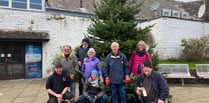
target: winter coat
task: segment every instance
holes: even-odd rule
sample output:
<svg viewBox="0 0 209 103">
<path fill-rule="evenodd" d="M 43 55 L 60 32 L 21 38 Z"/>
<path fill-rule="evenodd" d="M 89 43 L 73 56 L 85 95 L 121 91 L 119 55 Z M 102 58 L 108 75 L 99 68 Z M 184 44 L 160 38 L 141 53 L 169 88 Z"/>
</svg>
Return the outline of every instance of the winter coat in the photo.
<svg viewBox="0 0 209 103">
<path fill-rule="evenodd" d="M 86 98 L 87 96 L 88 98 L 89 94 L 96 95 L 99 99 L 101 97 L 105 94 L 105 90 L 102 90 L 99 86 L 97 87 L 93 86 L 90 81 L 90 80 L 84 85 L 83 90 L 83 94 Z M 90 78 L 91 78 L 91 77 L 90 76 Z M 97 76 L 97 78 L 98 78 L 98 77 Z"/>
<path fill-rule="evenodd" d="M 138 74 L 142 74 L 144 72 L 143 69 L 143 64 L 144 60 L 148 59 L 151 63 L 152 64 L 151 58 L 149 52 L 148 52 L 144 49 L 145 50 L 141 52 L 145 52 L 141 55 L 139 55 L 136 51 L 136 50 L 133 51 L 130 58 L 129 59 L 129 71 L 135 75 L 136 77 Z M 138 70 L 139 67 L 140 70 Z"/>
<path fill-rule="evenodd" d="M 91 49 L 91 47 L 92 46 L 88 45 L 85 51 L 83 47 L 81 44 L 80 48 L 78 48 L 76 53 L 77 59 L 79 62 L 80 60 L 83 65 L 84 60 L 83 62 L 84 58 L 88 57 L 87 53 L 90 47 Z"/>
<path fill-rule="evenodd" d="M 77 59 L 75 55 L 72 55 L 72 53 L 70 53 L 69 57 L 65 57 L 64 53 L 62 53 L 60 57 L 59 56 L 57 62 L 60 62 L 62 65 L 63 71 L 67 72 L 68 76 L 72 71 L 72 69 L 78 69 Z"/>
<path fill-rule="evenodd" d="M 115 57 L 114 54 L 112 52 L 110 53 L 106 56 L 104 68 L 105 68 L 105 77 L 109 77 L 111 82 L 111 83 L 118 84 L 122 84 L 124 81 L 126 75 L 129 75 L 129 70 L 128 61 L 126 57 L 122 52 L 118 52 L 118 53 Z"/>
<path fill-rule="evenodd" d="M 99 76 L 102 76 L 102 72 L 100 68 L 99 67 L 100 60 L 96 57 L 91 58 L 93 59 L 87 58 L 86 60 L 83 64 L 82 67 L 82 71 L 85 76 L 85 80 L 87 80 L 91 75 L 92 70 L 97 70 L 99 74 Z"/>
<path fill-rule="evenodd" d="M 158 72 L 152 71 L 151 75 L 152 83 L 153 86 L 155 91 L 157 92 L 157 97 L 155 98 L 160 99 L 164 101 L 166 101 L 164 100 L 168 97 L 169 91 L 168 86 L 165 80 Z M 143 87 L 144 85 L 143 86 L 145 75 L 144 73 L 137 78 L 136 87 Z M 145 103 L 143 100 L 143 96 L 141 99 L 141 103 Z"/>
</svg>

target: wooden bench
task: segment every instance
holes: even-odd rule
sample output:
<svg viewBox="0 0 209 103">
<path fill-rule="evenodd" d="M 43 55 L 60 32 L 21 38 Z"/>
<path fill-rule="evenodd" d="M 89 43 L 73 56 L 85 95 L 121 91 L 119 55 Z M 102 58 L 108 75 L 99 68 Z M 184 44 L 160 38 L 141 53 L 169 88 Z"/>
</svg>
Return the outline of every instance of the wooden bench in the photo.
<svg viewBox="0 0 209 103">
<path fill-rule="evenodd" d="M 209 77 L 209 64 L 196 64 L 196 70 L 197 76 L 201 78 L 208 79 Z"/>
<path fill-rule="evenodd" d="M 184 79 L 189 78 L 196 78 L 193 76 L 191 76 L 189 69 L 189 65 L 187 64 L 160 64 L 158 65 L 159 69 L 159 72 L 162 74 L 166 74 L 165 78 L 180 78 L 182 83 L 182 87 L 184 84 Z"/>
</svg>

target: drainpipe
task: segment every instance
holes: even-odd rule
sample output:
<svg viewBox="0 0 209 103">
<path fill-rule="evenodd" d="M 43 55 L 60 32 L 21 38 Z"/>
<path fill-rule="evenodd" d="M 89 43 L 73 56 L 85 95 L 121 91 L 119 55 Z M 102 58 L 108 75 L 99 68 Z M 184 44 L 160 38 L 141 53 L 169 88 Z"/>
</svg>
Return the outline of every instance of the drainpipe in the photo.
<svg viewBox="0 0 209 103">
<path fill-rule="evenodd" d="M 83 8 L 83 5 L 82 4 L 83 0 L 80 0 L 80 8 Z"/>
</svg>

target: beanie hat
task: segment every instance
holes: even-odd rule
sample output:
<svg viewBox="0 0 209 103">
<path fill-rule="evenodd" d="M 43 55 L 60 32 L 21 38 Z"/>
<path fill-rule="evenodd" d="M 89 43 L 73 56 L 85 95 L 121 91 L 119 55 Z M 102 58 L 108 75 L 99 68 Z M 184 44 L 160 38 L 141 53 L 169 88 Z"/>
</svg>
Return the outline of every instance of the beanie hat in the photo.
<svg viewBox="0 0 209 103">
<path fill-rule="evenodd" d="M 152 68 L 152 65 L 150 61 L 149 60 L 145 60 L 143 63 L 143 67 L 147 67 Z"/>
<path fill-rule="evenodd" d="M 91 75 L 96 74 L 98 77 L 98 73 L 97 70 L 92 70 Z"/>
<path fill-rule="evenodd" d="M 88 38 L 84 38 L 83 40 L 82 38 L 82 43 L 85 42 L 89 43 L 89 39 Z"/>
<path fill-rule="evenodd" d="M 60 62 L 56 62 L 55 67 L 62 67 L 62 64 Z"/>
</svg>

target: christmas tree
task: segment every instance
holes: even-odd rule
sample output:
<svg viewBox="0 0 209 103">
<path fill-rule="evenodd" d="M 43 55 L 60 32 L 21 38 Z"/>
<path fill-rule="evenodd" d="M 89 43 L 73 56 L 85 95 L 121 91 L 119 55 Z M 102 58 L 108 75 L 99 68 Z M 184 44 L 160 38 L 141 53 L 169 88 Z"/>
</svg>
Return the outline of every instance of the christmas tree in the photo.
<svg viewBox="0 0 209 103">
<path fill-rule="evenodd" d="M 149 34 L 151 26 L 144 28 L 137 27 L 138 21 L 138 20 L 135 15 L 139 13 L 141 3 L 136 0 L 103 0 L 99 3 L 94 2 L 95 14 L 95 16 L 91 18 L 92 22 L 92 24 L 88 29 L 88 34 L 87 36 L 90 40 L 91 44 L 95 49 L 97 53 L 97 56 L 101 58 L 99 59 L 104 59 L 106 56 L 111 50 L 110 46 L 113 41 L 119 42 L 120 46 L 120 51 L 122 51 L 126 55 L 128 59 L 132 52 L 132 51 L 136 49 L 136 46 L 139 40 L 143 40 L 146 42 L 149 38 Z M 126 86 L 126 87 L 127 95 L 128 100 L 133 100 L 137 97 L 135 93 L 134 94 L 134 89 L 136 81 L 136 77 L 132 75 L 130 75 L 131 79 L 131 84 L 127 85 Z M 107 89 L 107 92 L 109 87 L 110 86 L 102 86 L 102 87 Z M 153 50 L 150 51 L 153 52 Z"/>
<path fill-rule="evenodd" d="M 88 35 L 87 35 L 91 42 L 91 44 L 95 49 L 97 53 L 97 57 L 98 56 L 103 59 L 111 50 L 110 46 L 113 41 L 119 42 L 120 46 L 120 51 L 127 55 L 127 59 L 136 47 L 136 45 L 139 40 L 143 40 L 146 41 L 147 39 L 147 34 L 150 30 L 150 26 L 143 29 L 141 28 L 137 28 L 138 21 L 135 16 L 140 10 L 140 8 L 139 8 L 141 4 L 135 0 L 103 0 L 99 3 L 94 2 L 95 14 L 95 15 L 92 19 L 92 24 L 88 29 Z"/>
</svg>

